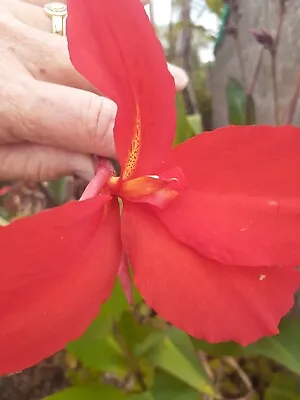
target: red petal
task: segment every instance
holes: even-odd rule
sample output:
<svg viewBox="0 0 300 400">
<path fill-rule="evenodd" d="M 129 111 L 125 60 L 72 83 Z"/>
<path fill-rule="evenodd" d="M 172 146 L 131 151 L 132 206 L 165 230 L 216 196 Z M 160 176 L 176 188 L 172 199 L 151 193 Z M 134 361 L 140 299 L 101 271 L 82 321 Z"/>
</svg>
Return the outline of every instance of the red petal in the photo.
<svg viewBox="0 0 300 400">
<path fill-rule="evenodd" d="M 76 69 L 104 94 L 114 100 L 118 105 L 118 113 L 115 126 L 115 139 L 118 157 L 123 169 L 123 177 L 134 177 L 152 173 L 154 167 L 163 160 L 170 150 L 174 139 L 176 119 L 175 110 L 175 88 L 173 79 L 168 71 L 166 62 L 161 45 L 155 36 L 154 31 L 140 1 L 136 0 L 68 0 L 68 6 L 69 16 L 67 33 L 71 60 Z"/>
<path fill-rule="evenodd" d="M 0 228 L 1 258 L 1 277 L 0 310 L 1 327 L 0 334 L 0 375 L 19 371 L 32 365 L 60 350 L 70 341 L 81 335 L 99 311 L 100 304 L 107 299 L 111 292 L 118 269 L 120 259 L 119 220 L 119 207 L 114 201 L 107 204 L 108 197 L 98 197 L 84 202 L 74 202 L 29 218 L 18 220 L 4 228 Z"/>
<path fill-rule="evenodd" d="M 198 338 L 204 339 L 210 342 L 216 342 L 233 340 L 245 345 L 258 339 L 263 336 L 272 335 L 278 332 L 277 327 L 281 317 L 289 311 L 293 304 L 293 294 L 297 289 L 300 282 L 299 275 L 296 269 L 275 267 L 258 268 L 252 268 L 225 266 L 201 257 L 187 246 L 177 241 L 157 218 L 145 206 L 125 204 L 122 220 L 122 238 L 133 269 L 135 283 L 148 305 L 157 311 L 159 315 L 181 329 Z"/>
<path fill-rule="evenodd" d="M 229 265 L 249 265 L 253 266 L 284 265 L 296 266 L 300 264 L 300 183 L 299 179 L 300 163 L 300 129 L 293 127 L 285 127 L 275 128 L 263 126 L 261 127 L 228 127 L 219 129 L 213 132 L 201 135 L 177 147 L 163 165 L 162 171 L 179 165 L 186 176 L 188 186 L 190 190 L 182 192 L 164 212 L 159 211 L 160 218 L 176 238 L 194 248 L 199 254 L 219 261 Z"/>
</svg>

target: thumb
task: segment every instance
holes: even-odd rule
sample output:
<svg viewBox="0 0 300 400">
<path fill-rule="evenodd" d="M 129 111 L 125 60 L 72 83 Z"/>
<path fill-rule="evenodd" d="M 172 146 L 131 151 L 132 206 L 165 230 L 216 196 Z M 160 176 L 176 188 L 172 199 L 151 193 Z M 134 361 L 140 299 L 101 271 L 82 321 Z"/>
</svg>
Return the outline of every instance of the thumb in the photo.
<svg viewBox="0 0 300 400">
<path fill-rule="evenodd" d="M 9 105 L 10 109 L 3 113 L 3 119 L 7 115 L 10 121 L 14 121 L 12 140 L 26 141 L 32 143 L 84 154 L 93 154 L 115 158 L 115 151 L 113 133 L 113 129 L 117 108 L 116 104 L 108 99 L 87 91 L 45 82 L 36 81 L 32 79 L 28 84 L 10 86 L 9 90 L 14 93 L 9 93 L 10 101 Z"/>
</svg>

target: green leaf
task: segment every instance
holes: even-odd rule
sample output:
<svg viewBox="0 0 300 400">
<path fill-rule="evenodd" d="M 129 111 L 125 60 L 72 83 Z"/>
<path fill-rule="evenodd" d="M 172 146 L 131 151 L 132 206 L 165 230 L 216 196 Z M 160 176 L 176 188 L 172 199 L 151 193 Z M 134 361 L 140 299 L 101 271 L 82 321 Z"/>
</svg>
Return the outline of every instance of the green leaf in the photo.
<svg viewBox="0 0 300 400">
<path fill-rule="evenodd" d="M 53 197 L 58 204 L 62 204 L 67 201 L 68 191 L 68 179 L 64 177 L 65 178 L 61 178 L 54 181 L 48 182 L 48 184 L 47 185 Z"/>
<path fill-rule="evenodd" d="M 155 366 L 168 373 L 200 392 L 212 395 L 214 394 L 214 390 L 211 385 L 209 379 L 205 373 L 203 368 L 199 360 L 196 360 L 196 356 L 193 350 L 193 346 L 191 340 L 188 335 L 181 331 L 172 328 L 168 333 L 168 337 L 164 338 L 163 347 L 159 352 L 153 353 L 152 360 Z"/>
<path fill-rule="evenodd" d="M 300 330 L 300 322 L 299 318 L 291 316 L 287 316 L 281 323 L 279 328 L 280 334 L 276 336 L 262 339 L 244 349 L 244 354 L 248 356 L 264 356 L 284 366 L 291 371 L 300 375 L 300 348 L 299 344 Z"/>
<path fill-rule="evenodd" d="M 126 400 L 157 400 L 148 392 L 144 392 L 146 393 L 137 394 L 133 394 L 126 396 Z M 165 400 L 167 400 L 166 398 Z"/>
<path fill-rule="evenodd" d="M 245 92 L 241 84 L 237 80 L 233 78 L 229 78 L 226 88 L 226 96 L 227 100 L 228 112 L 229 123 L 235 125 L 254 125 L 256 120 L 255 113 L 255 105 L 252 97 L 245 94 Z"/>
<path fill-rule="evenodd" d="M 101 371 L 105 371 L 106 370 L 118 373 L 125 369 L 126 365 L 123 357 L 123 353 L 120 347 L 111 334 L 114 323 L 119 320 L 124 311 L 129 310 L 129 306 L 118 280 L 117 280 L 112 294 L 108 301 L 103 306 L 97 318 L 92 323 L 83 335 L 77 340 L 71 343 L 66 348 L 81 361 L 87 367 Z"/>
<path fill-rule="evenodd" d="M 224 3 L 224 1 L 222 0 L 206 0 L 206 3 L 210 10 L 219 16 L 220 16 Z"/>
<path fill-rule="evenodd" d="M 155 327 L 148 324 L 142 323 L 138 323 L 136 319 L 131 312 L 125 312 L 122 316 L 120 321 L 118 325 L 119 327 L 119 332 L 122 336 L 126 343 L 127 348 L 131 353 L 137 357 L 147 357 L 147 355 L 157 351 L 162 344 L 164 334 Z"/>
<path fill-rule="evenodd" d="M 200 114 L 194 114 L 192 115 L 187 115 L 187 119 L 189 123 L 193 129 L 194 133 L 197 134 L 201 133 L 202 131 L 202 119 Z"/>
<path fill-rule="evenodd" d="M 194 136 L 195 136 L 195 132 L 188 120 L 186 114 L 185 106 L 182 94 L 177 92 L 176 99 L 177 121 L 176 131 L 176 135 L 174 143 L 174 145 L 177 145 L 181 143 Z"/>
<path fill-rule="evenodd" d="M 241 354 L 243 350 L 243 347 L 238 344 L 234 342 L 228 342 L 212 344 L 202 340 L 194 339 L 193 340 L 194 344 L 196 348 L 210 355 L 215 357 L 232 356 L 237 356 Z"/>
<path fill-rule="evenodd" d="M 116 389 L 111 387 L 103 386 L 99 385 L 94 387 L 74 387 L 55 394 L 46 398 L 48 400 L 94 400 L 98 399 L 109 400 L 122 400 L 126 397 L 124 394 Z"/>
<path fill-rule="evenodd" d="M 114 289 L 110 297 L 102 306 L 99 314 L 95 320 L 92 323 L 84 334 L 79 340 L 83 339 L 104 337 L 111 332 L 113 324 L 116 321 L 120 318 L 123 312 L 130 310 L 128 302 L 121 287 L 119 280 L 117 278 Z"/>
<path fill-rule="evenodd" d="M 275 375 L 270 386 L 266 391 L 264 399 L 267 400 L 300 400 L 300 383 L 299 378 L 291 376 L 285 373 Z"/>
<path fill-rule="evenodd" d="M 69 344 L 68 349 L 75 356 L 83 363 L 85 367 L 102 372 L 113 372 L 120 376 L 126 371 L 127 365 L 124 359 L 123 352 L 121 348 L 114 338 L 111 335 L 104 338 L 102 337 L 97 338 L 89 337 L 83 337 L 75 342 Z"/>
<path fill-rule="evenodd" d="M 154 399 L 157 400 L 199 400 L 199 392 L 193 389 L 180 380 L 179 380 L 172 376 L 160 370 L 158 370 L 155 376 L 153 388 L 151 390 Z"/>
<path fill-rule="evenodd" d="M 9 222 L 0 216 L 0 226 L 5 226 L 9 224 Z"/>
</svg>

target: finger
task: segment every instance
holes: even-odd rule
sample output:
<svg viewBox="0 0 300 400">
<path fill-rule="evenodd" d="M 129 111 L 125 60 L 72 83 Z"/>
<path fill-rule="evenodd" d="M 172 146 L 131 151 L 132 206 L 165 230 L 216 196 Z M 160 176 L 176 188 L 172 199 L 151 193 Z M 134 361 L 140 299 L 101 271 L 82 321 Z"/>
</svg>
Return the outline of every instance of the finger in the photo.
<svg viewBox="0 0 300 400">
<path fill-rule="evenodd" d="M 20 0 L 23 2 L 38 6 L 43 7 L 45 4 L 50 3 L 50 0 Z M 58 1 L 61 3 L 65 3 L 66 5 L 67 1 L 68 0 L 62 0 Z M 9 0 L 12 1 L 20 1 L 18 0 Z"/>
<path fill-rule="evenodd" d="M 56 147 L 71 151 L 89 154 L 95 154 L 114 158 L 115 152 L 113 134 L 113 129 L 117 108 L 114 102 L 108 99 L 86 91 L 48 83 L 35 81 L 31 79 L 26 80 L 21 88 L 19 84 L 12 85 L 7 89 L 5 102 L 0 106 L 0 127 L 10 127 L 7 139 L 26 141 L 43 145 Z"/>
<path fill-rule="evenodd" d="M 51 20 L 46 14 L 42 7 L 37 4 L 32 3 L 29 1 L 23 2 L 25 1 L 11 0 L 2 0 L 2 1 L 18 20 L 32 27 L 47 31 L 47 32 L 51 32 Z"/>
<path fill-rule="evenodd" d="M 27 144 L 11 144 L 13 145 L 0 146 L 0 180 L 17 180 L 19 179 L 33 181 L 52 180 L 60 177 L 74 174 L 88 180 L 92 179 L 94 175 L 94 169 L 92 160 L 89 156 L 43 146 Z"/>
<path fill-rule="evenodd" d="M 168 62 L 168 67 L 169 71 L 173 77 L 175 82 L 176 90 L 179 91 L 183 90 L 187 85 L 189 81 L 188 75 L 186 73 L 183 69 L 172 64 L 169 64 Z"/>
<path fill-rule="evenodd" d="M 75 70 L 70 61 L 68 51 L 66 38 L 39 30 L 47 27 L 50 33 L 51 25 L 50 19 L 45 14 L 42 8 L 28 4 L 15 1 L 9 1 L 9 7 L 14 16 L 19 20 L 20 24 L 11 24 L 9 27 L 10 32 L 6 39 L 18 58 L 32 75 L 36 79 L 97 92 L 95 88 Z"/>
<path fill-rule="evenodd" d="M 22 22 L 30 26 L 20 26 L 18 30 L 14 32 L 15 40 L 15 50 L 19 58 L 35 78 L 41 80 L 45 81 L 83 89 L 100 93 L 91 84 L 76 71 L 70 62 L 66 38 L 51 34 L 51 20 L 46 15 L 43 8 L 18 1 L 7 0 L 12 13 Z M 177 90 L 183 90 L 187 85 L 189 80 L 187 75 L 184 70 L 171 64 L 168 64 L 169 70 L 174 77 L 175 85 Z M 38 32 L 33 28 L 37 28 L 46 32 Z"/>
</svg>

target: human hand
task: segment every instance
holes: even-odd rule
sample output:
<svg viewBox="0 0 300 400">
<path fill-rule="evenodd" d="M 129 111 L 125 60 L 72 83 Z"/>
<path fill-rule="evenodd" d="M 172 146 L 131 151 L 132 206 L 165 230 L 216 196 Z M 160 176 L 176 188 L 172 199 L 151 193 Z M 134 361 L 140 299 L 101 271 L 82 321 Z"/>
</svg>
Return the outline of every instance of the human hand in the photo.
<svg viewBox="0 0 300 400">
<path fill-rule="evenodd" d="M 42 7 L 48 1 L 44 0 L 27 0 L 27 2 L 15 0 L 0 0 L 0 28 L 1 32 L 0 49 L 1 54 L 0 69 L 0 179 L 11 180 L 21 179 L 26 180 L 50 180 L 65 175 L 75 174 L 90 180 L 94 174 L 94 168 L 91 153 L 107 157 L 114 157 L 113 128 L 117 107 L 111 100 L 100 96 L 90 84 L 75 71 L 69 59 L 66 38 L 51 33 L 51 21 L 46 15 Z M 188 82 L 185 73 L 172 65 L 170 69 L 180 90 Z"/>
<path fill-rule="evenodd" d="M 69 61 L 66 38 L 51 34 L 51 21 L 45 14 L 42 7 L 15 0 L 0 0 L 0 28 L 1 32 L 0 49 L 1 54 L 0 69 L 0 179 L 12 180 L 16 179 L 39 180 L 48 180 L 64 175 L 77 174 L 89 180 L 95 172 L 90 154 L 96 154 L 111 157 L 115 156 L 113 138 L 113 126 L 117 107 L 112 101 L 96 94 L 90 84 L 77 73 Z M 37 0 L 41 6 L 42 1 Z"/>
</svg>

